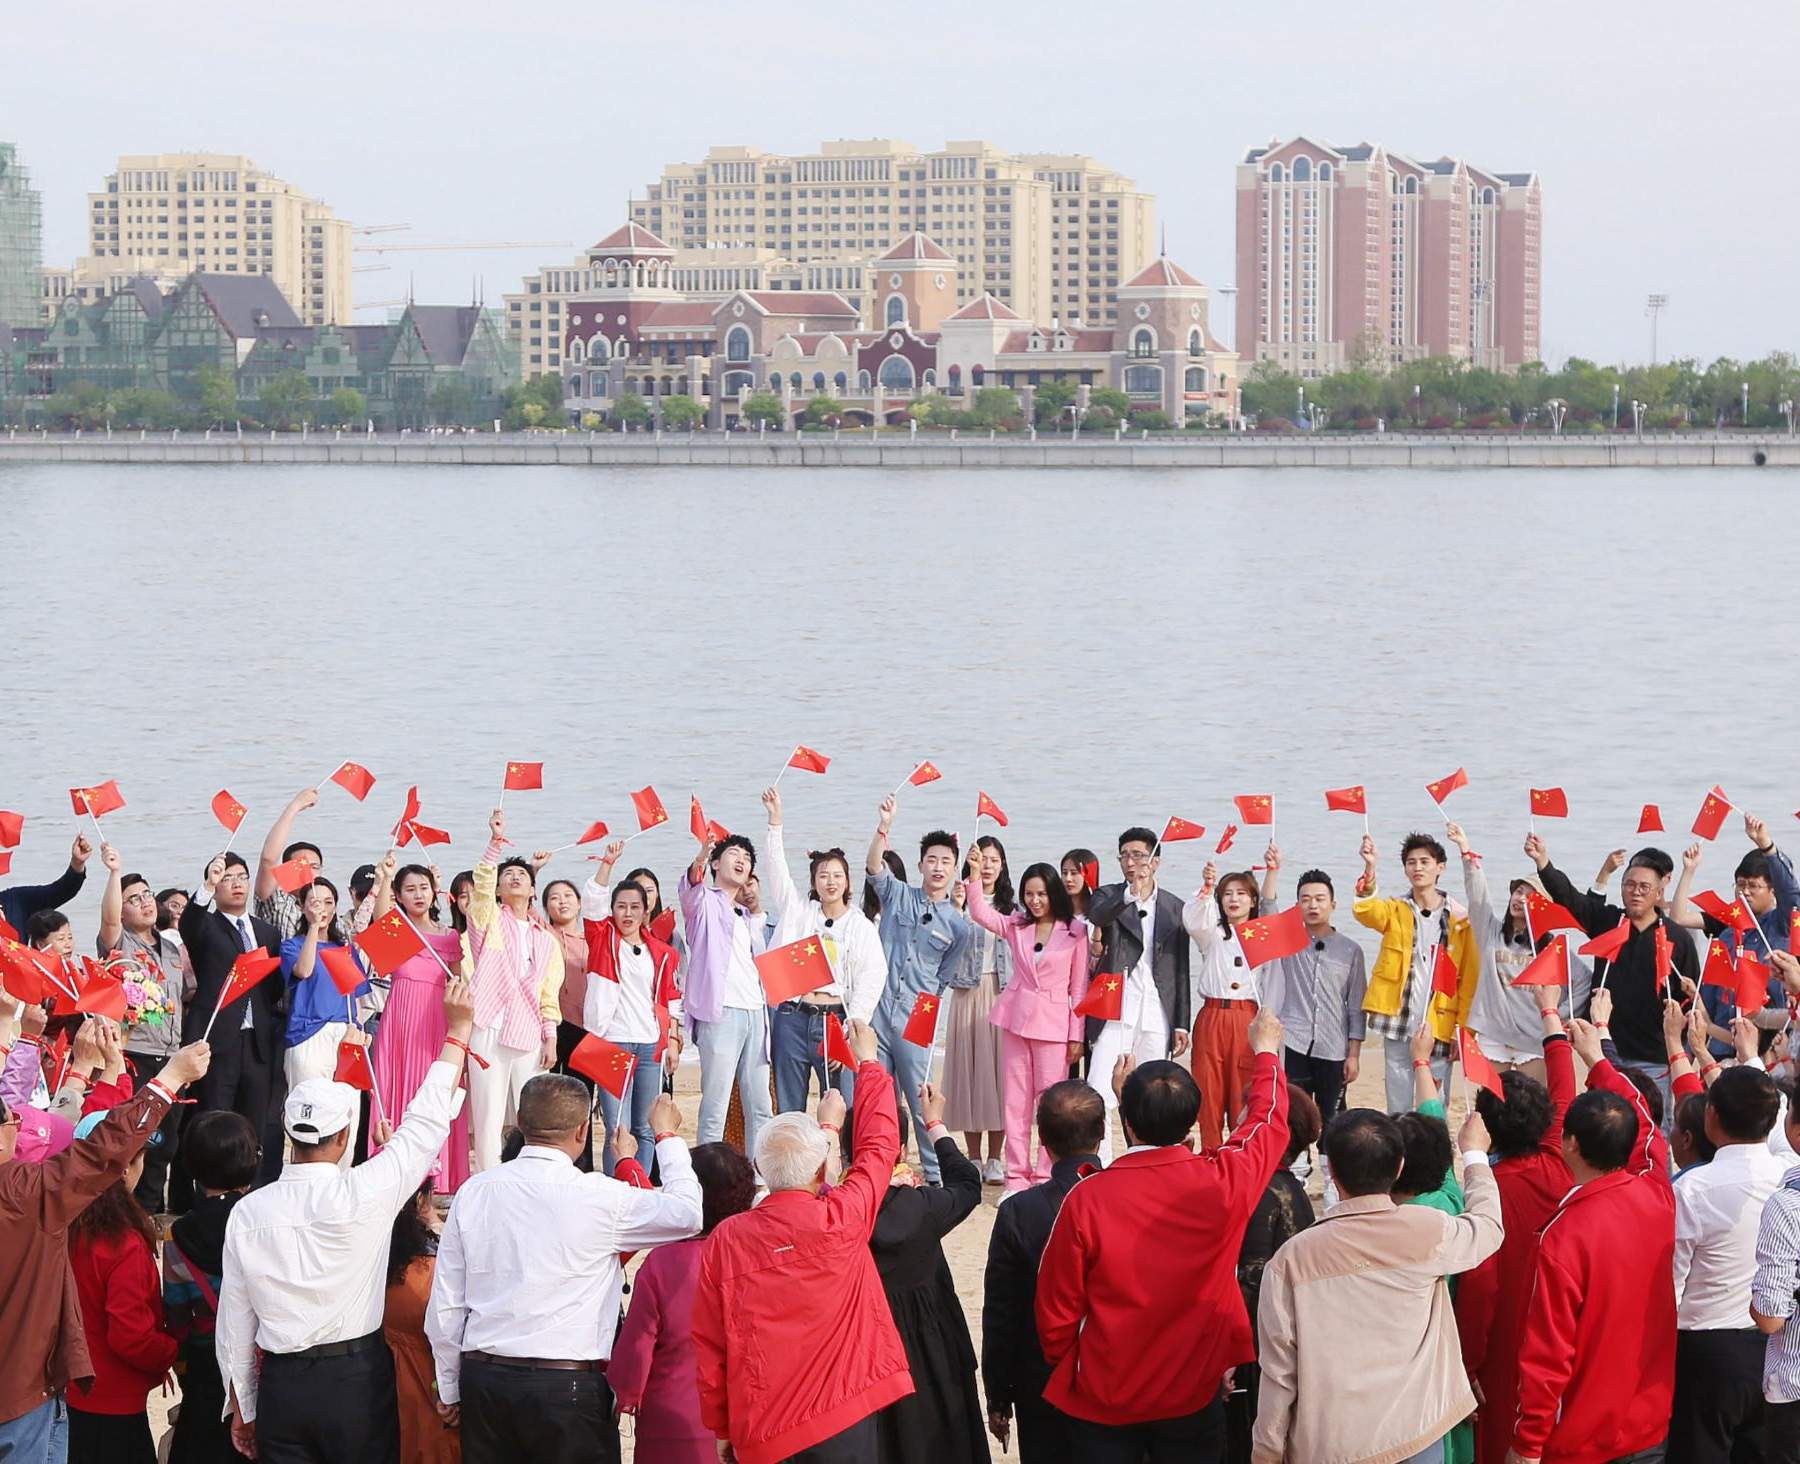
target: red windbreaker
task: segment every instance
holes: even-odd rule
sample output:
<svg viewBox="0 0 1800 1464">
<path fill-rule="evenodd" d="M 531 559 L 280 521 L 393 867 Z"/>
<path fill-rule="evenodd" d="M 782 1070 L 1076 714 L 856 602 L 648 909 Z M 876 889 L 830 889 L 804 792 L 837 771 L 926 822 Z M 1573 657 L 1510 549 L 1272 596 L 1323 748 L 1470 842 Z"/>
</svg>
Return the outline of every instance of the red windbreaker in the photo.
<svg viewBox="0 0 1800 1464">
<path fill-rule="evenodd" d="M 1639 1092 L 1605 1059 L 1590 1071 L 1587 1086 L 1612 1091 L 1632 1104 L 1640 1130 L 1632 1157 L 1626 1166 L 1573 1189 L 1541 1232 L 1519 1349 L 1517 1410 L 1512 1447 L 1522 1457 L 1563 1464 L 1599 1464 L 1652 1447 L 1666 1436 L 1672 1405 L 1676 1328 L 1673 1266 L 1675 1205 L 1666 1145 Z"/>
<path fill-rule="evenodd" d="M 1254 1337 L 1236 1275 L 1245 1229 L 1288 1144 L 1287 1087 L 1275 1053 L 1255 1056 L 1246 1118 L 1222 1146 L 1198 1155 L 1179 1144 L 1127 1153 L 1074 1188 L 1062 1205 L 1039 1268 L 1035 1318 L 1045 1357 L 1054 1370 L 1044 1400 L 1074 1417 L 1107 1424 L 1125 1424 L 1184 1416 L 1208 1406 L 1218 1395 L 1225 1371 L 1255 1358 Z"/>
<path fill-rule="evenodd" d="M 164 1328 L 161 1280 L 150 1245 L 143 1235 L 134 1232 L 73 1242 L 69 1250 L 94 1377 L 91 1388 L 70 1387 L 66 1402 L 75 1411 L 112 1415 L 131 1415 L 145 1410 L 147 1397 L 175 1363 L 179 1344 Z"/>
<path fill-rule="evenodd" d="M 893 1078 L 872 1060 L 856 1071 L 855 1160 L 837 1187 L 818 1197 L 803 1190 L 772 1193 L 757 1208 L 723 1221 L 705 1242 L 692 1319 L 702 1422 L 713 1434 L 729 1440 L 741 1464 L 772 1464 L 823 1441 L 914 1390 L 906 1356 L 868 1244 L 900 1150 Z"/>
</svg>

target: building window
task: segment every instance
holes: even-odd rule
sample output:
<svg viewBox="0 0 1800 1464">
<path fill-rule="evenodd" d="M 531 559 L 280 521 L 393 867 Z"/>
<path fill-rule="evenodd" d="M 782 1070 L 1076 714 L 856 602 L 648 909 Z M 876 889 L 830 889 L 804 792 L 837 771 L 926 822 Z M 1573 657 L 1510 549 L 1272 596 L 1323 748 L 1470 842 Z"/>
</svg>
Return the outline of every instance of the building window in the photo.
<svg viewBox="0 0 1800 1464">
<path fill-rule="evenodd" d="M 978 364 L 971 368 L 971 385 L 978 390 L 982 387 L 985 377 L 985 368 Z"/>
<path fill-rule="evenodd" d="M 1206 389 L 1206 373 L 1204 368 L 1198 367 L 1191 367 L 1186 370 L 1184 389 L 1190 393 L 1203 393 Z"/>
<path fill-rule="evenodd" d="M 890 295 L 887 300 L 885 306 L 885 322 L 886 326 L 902 325 L 906 324 L 906 303 L 903 297 L 896 295 Z"/>
<path fill-rule="evenodd" d="M 1198 328 L 1190 330 L 1188 340 L 1188 354 L 1192 357 L 1200 357 L 1203 353 L 1203 343 L 1202 334 Z"/>
<path fill-rule="evenodd" d="M 883 361 L 879 370 L 880 385 L 885 389 L 900 390 L 911 390 L 915 384 L 915 375 L 911 362 L 901 355 L 891 355 Z"/>
<path fill-rule="evenodd" d="M 825 389 L 826 379 L 823 372 L 815 372 L 812 381 L 814 391 L 821 392 Z"/>
<path fill-rule="evenodd" d="M 1162 372 L 1159 366 L 1130 366 L 1124 371 L 1124 389 L 1129 396 L 1160 396 L 1162 389 Z"/>
<path fill-rule="evenodd" d="M 746 327 L 740 325 L 732 327 L 727 336 L 726 348 L 726 359 L 730 362 L 744 362 L 750 359 L 751 338 L 750 333 Z"/>
<path fill-rule="evenodd" d="M 834 377 L 834 387 L 839 393 L 847 390 L 848 383 L 847 374 L 842 371 L 838 371 Z"/>
<path fill-rule="evenodd" d="M 1139 328 L 1133 332 L 1131 339 L 1131 352 L 1132 357 L 1149 358 L 1155 354 L 1155 335 L 1149 328 Z"/>
</svg>

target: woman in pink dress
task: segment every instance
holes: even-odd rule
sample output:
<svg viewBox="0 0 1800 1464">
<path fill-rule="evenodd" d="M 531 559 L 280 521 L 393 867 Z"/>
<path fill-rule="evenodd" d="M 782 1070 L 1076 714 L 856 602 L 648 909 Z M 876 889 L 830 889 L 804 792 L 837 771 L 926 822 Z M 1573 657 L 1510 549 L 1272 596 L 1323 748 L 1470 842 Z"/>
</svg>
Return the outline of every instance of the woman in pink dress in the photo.
<svg viewBox="0 0 1800 1464">
<path fill-rule="evenodd" d="M 373 1045 L 372 1064 L 385 1120 L 397 1127 L 445 1040 L 446 1024 L 442 1007 L 446 966 L 456 971 L 462 958 L 462 936 L 440 927 L 437 912 L 438 883 L 431 868 L 413 863 L 394 871 L 392 853 L 377 868 L 374 919 L 378 920 L 396 905 L 421 934 L 428 946 L 393 971 L 391 989 Z M 470 1144 L 467 1111 L 459 1108 L 444 1147 L 430 1173 L 436 1195 L 452 1195 L 470 1174 Z M 371 1142 L 371 1156 L 379 1148 Z"/>
<path fill-rule="evenodd" d="M 728 1143 L 700 1145 L 692 1151 L 693 1170 L 703 1190 L 703 1229 L 700 1236 L 655 1248 L 639 1268 L 633 1283 L 630 1308 L 617 1333 L 606 1373 L 621 1412 L 635 1415 L 634 1457 L 659 1464 L 715 1464 L 719 1457 L 717 1438 L 701 1423 L 696 1360 L 691 1324 L 694 1293 L 707 1238 L 722 1220 L 749 1209 L 755 1193 L 755 1177 L 749 1161 Z"/>
<path fill-rule="evenodd" d="M 1012 957 L 1012 977 L 992 1008 L 988 1019 L 1000 1032 L 1004 1068 L 1005 1188 L 1010 1193 L 1049 1179 L 1051 1165 L 1031 1142 L 1031 1126 L 1038 1097 L 1045 1088 L 1065 1077 L 1070 1063 L 1079 1055 L 1083 1019 L 1072 1010 L 1085 994 L 1088 980 L 1087 926 L 1076 915 L 1072 899 L 1056 868 L 1037 862 L 1026 870 L 1020 885 L 1021 911 L 999 914 L 976 877 L 966 881 L 969 917 L 978 925 L 1007 941 Z"/>
</svg>

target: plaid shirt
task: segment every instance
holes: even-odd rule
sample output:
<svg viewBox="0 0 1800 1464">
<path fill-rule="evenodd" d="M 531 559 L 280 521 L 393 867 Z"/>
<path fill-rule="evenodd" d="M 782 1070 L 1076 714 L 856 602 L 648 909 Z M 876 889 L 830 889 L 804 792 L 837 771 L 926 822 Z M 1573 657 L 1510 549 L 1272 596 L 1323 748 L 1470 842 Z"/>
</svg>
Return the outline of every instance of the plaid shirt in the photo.
<svg viewBox="0 0 1800 1464">
<path fill-rule="evenodd" d="M 1400 1010 L 1393 1014 L 1368 1013 L 1366 1029 L 1388 1041 L 1408 1042 L 1425 1019 L 1432 995 L 1431 974 L 1432 964 L 1423 960 L 1422 952 L 1429 948 L 1424 940 L 1428 921 L 1437 920 L 1437 938 L 1433 945 L 1447 944 L 1451 909 L 1447 900 L 1429 917 L 1414 904 L 1413 909 L 1415 923 L 1412 945 L 1412 963 L 1403 990 Z M 1449 1057 L 1454 1050 L 1452 1044 L 1436 1040 L 1432 1050 L 1432 1057 Z"/>
</svg>

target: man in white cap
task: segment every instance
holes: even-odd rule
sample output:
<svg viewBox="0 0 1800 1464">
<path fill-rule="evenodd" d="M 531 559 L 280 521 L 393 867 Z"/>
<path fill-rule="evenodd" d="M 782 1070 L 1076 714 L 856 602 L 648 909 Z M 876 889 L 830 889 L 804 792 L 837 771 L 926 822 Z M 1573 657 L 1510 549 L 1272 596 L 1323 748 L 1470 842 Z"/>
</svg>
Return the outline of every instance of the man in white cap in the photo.
<svg viewBox="0 0 1800 1464">
<path fill-rule="evenodd" d="M 241 1454 L 272 1464 L 387 1464 L 399 1458 L 394 1365 L 381 1330 L 392 1220 L 412 1197 L 446 1140 L 473 1022 L 473 997 L 466 979 L 450 981 L 443 1000 L 448 1032 L 444 1046 L 380 1155 L 349 1171 L 337 1168 L 359 1103 L 356 1088 L 315 1077 L 293 1087 L 284 1103 L 283 1122 L 293 1152 L 278 1181 L 241 1199 L 229 1217 L 224 1247 L 215 1350 L 228 1385 L 227 1407 L 234 1443 Z"/>
</svg>

